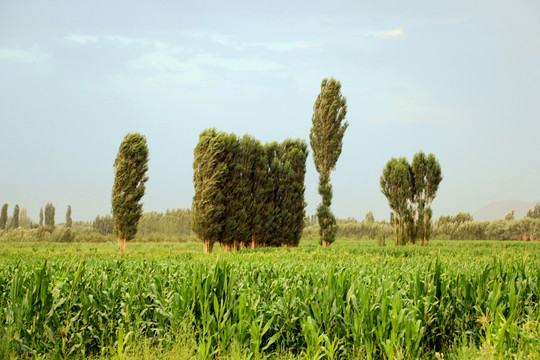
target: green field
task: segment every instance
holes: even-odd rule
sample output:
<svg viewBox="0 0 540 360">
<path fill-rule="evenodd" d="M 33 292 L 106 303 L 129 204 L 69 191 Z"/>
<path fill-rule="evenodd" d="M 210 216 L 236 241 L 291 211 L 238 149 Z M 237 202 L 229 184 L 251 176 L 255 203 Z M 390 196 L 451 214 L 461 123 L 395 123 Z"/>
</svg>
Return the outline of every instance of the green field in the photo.
<svg viewBox="0 0 540 360">
<path fill-rule="evenodd" d="M 432 241 L 429 246 L 379 247 L 372 241 L 339 240 L 329 248 L 322 249 L 314 241 L 304 240 L 298 248 L 263 248 L 230 253 L 202 254 L 202 243 L 130 243 L 126 255 L 117 254 L 116 244 L 64 243 L 0 243 L 0 358 L 64 358 L 151 359 L 221 358 L 226 359 L 292 358 L 311 359 L 400 359 L 450 359 L 497 358 L 539 359 L 540 308 L 538 304 L 540 281 L 540 242 Z"/>
</svg>

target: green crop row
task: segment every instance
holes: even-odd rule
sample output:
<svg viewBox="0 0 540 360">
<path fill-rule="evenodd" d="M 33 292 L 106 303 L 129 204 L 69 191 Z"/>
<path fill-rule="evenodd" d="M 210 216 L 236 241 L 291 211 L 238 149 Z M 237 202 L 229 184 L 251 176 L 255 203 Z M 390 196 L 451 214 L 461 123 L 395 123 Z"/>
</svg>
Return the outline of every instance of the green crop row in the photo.
<svg viewBox="0 0 540 360">
<path fill-rule="evenodd" d="M 4 339 L 6 352 L 28 357 L 37 356 L 60 358 L 116 354 L 121 358 L 126 349 L 143 339 L 164 347 L 175 341 L 174 335 L 184 331 L 192 340 L 198 357 L 204 359 L 224 357 L 232 348 L 239 348 L 253 359 L 284 353 L 308 359 L 366 358 L 370 359 L 431 358 L 461 343 L 489 347 L 502 358 L 517 356 L 536 356 L 540 347 L 540 308 L 539 304 L 540 268 L 538 256 L 520 248 L 505 254 L 489 255 L 489 249 L 456 249 L 453 256 L 414 249 L 365 249 L 356 253 L 345 247 L 333 249 L 267 249 L 186 259 L 180 255 L 158 257 L 97 255 L 16 257 L 13 253 L 1 253 L 0 280 L 0 339 Z"/>
</svg>

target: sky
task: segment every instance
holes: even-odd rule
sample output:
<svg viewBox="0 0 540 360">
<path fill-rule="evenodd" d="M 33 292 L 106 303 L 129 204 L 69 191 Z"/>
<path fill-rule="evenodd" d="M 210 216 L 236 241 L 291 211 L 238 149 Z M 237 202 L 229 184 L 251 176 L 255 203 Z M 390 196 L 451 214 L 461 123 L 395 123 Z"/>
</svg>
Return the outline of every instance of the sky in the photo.
<svg viewBox="0 0 540 360">
<path fill-rule="evenodd" d="M 113 162 L 124 135 L 138 131 L 147 137 L 150 155 L 147 189 L 143 199 L 145 212 L 191 207 L 193 150 L 203 129 L 212 127 L 239 135 L 249 134 L 264 142 L 298 138 L 308 141 L 313 107 L 323 77 L 333 77 L 342 83 L 342 94 L 347 98 L 349 126 L 344 137 L 343 151 L 331 178 L 334 190 L 332 209 L 337 217 L 362 219 L 369 210 L 380 220 L 389 218 L 390 209 L 378 183 L 383 168 L 390 157 L 411 157 L 418 151 L 436 154 L 444 177 L 433 205 L 434 216 L 476 211 L 492 201 L 513 199 L 530 202 L 540 201 L 540 1 L 504 1 L 279 1 L 12 1 L 0 1 L 0 202 L 27 209 L 29 217 L 37 222 L 40 208 L 50 201 L 56 206 L 56 222 L 63 222 L 68 203 L 72 206 L 72 219 L 88 221 L 111 211 L 110 197 L 114 176 Z M 311 155 L 307 159 L 306 188 L 307 214 L 313 214 L 319 201 L 316 172 Z"/>
</svg>

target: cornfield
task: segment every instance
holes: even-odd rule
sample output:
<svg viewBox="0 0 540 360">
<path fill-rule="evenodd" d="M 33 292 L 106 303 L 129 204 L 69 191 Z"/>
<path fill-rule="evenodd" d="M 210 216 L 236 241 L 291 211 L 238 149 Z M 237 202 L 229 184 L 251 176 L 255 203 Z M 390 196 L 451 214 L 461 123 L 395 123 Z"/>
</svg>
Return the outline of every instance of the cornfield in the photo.
<svg viewBox="0 0 540 360">
<path fill-rule="evenodd" d="M 233 348 L 254 359 L 284 355 L 306 359 L 401 359 L 435 358 L 462 344 L 488 349 L 501 358 L 538 358 L 540 346 L 540 308 L 538 304 L 540 280 L 540 249 L 537 243 L 475 245 L 471 242 L 444 244 L 436 243 L 430 248 L 404 247 L 378 247 L 350 242 L 326 249 L 310 246 L 291 249 L 259 249 L 230 254 L 221 253 L 204 256 L 194 251 L 165 249 L 145 254 L 143 250 L 122 256 L 97 248 L 60 252 L 61 245 L 51 250 L 40 245 L 21 245 L 16 249 L 4 248 L 0 253 L 0 356 L 67 358 L 94 356 L 116 356 L 120 358 L 142 338 L 163 349 L 175 342 L 175 334 L 182 332 L 193 344 L 193 357 L 204 359 L 228 357 Z"/>
</svg>

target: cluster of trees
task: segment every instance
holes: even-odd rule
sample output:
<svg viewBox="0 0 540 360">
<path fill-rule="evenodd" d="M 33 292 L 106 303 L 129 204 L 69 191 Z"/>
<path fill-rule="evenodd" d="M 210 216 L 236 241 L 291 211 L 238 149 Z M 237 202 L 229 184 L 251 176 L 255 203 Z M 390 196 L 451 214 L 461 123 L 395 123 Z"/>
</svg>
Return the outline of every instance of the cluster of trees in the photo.
<svg viewBox="0 0 540 360">
<path fill-rule="evenodd" d="M 411 165 L 405 157 L 393 158 L 387 162 L 380 179 L 381 190 L 388 200 L 392 213 L 391 221 L 394 227 L 395 245 L 401 245 L 418 242 L 423 245 L 427 246 L 431 233 L 432 213 L 431 204 L 436 195 L 439 185 L 442 180 L 442 174 L 440 164 L 433 154 L 426 155 L 421 151 L 414 155 Z"/>
<path fill-rule="evenodd" d="M 274 142 L 263 145 L 257 140 L 247 135 L 240 138 L 233 134 L 207 129 L 202 132 L 194 152 L 193 177 L 195 192 L 192 204 L 192 230 L 204 242 L 204 252 L 211 252 L 214 244 L 219 243 L 227 250 L 235 250 L 245 246 L 253 248 L 257 246 L 298 246 L 304 225 L 305 206 L 304 195 L 305 188 L 304 183 L 308 150 L 305 142 L 301 140 L 286 140 L 281 144 Z"/>
</svg>

